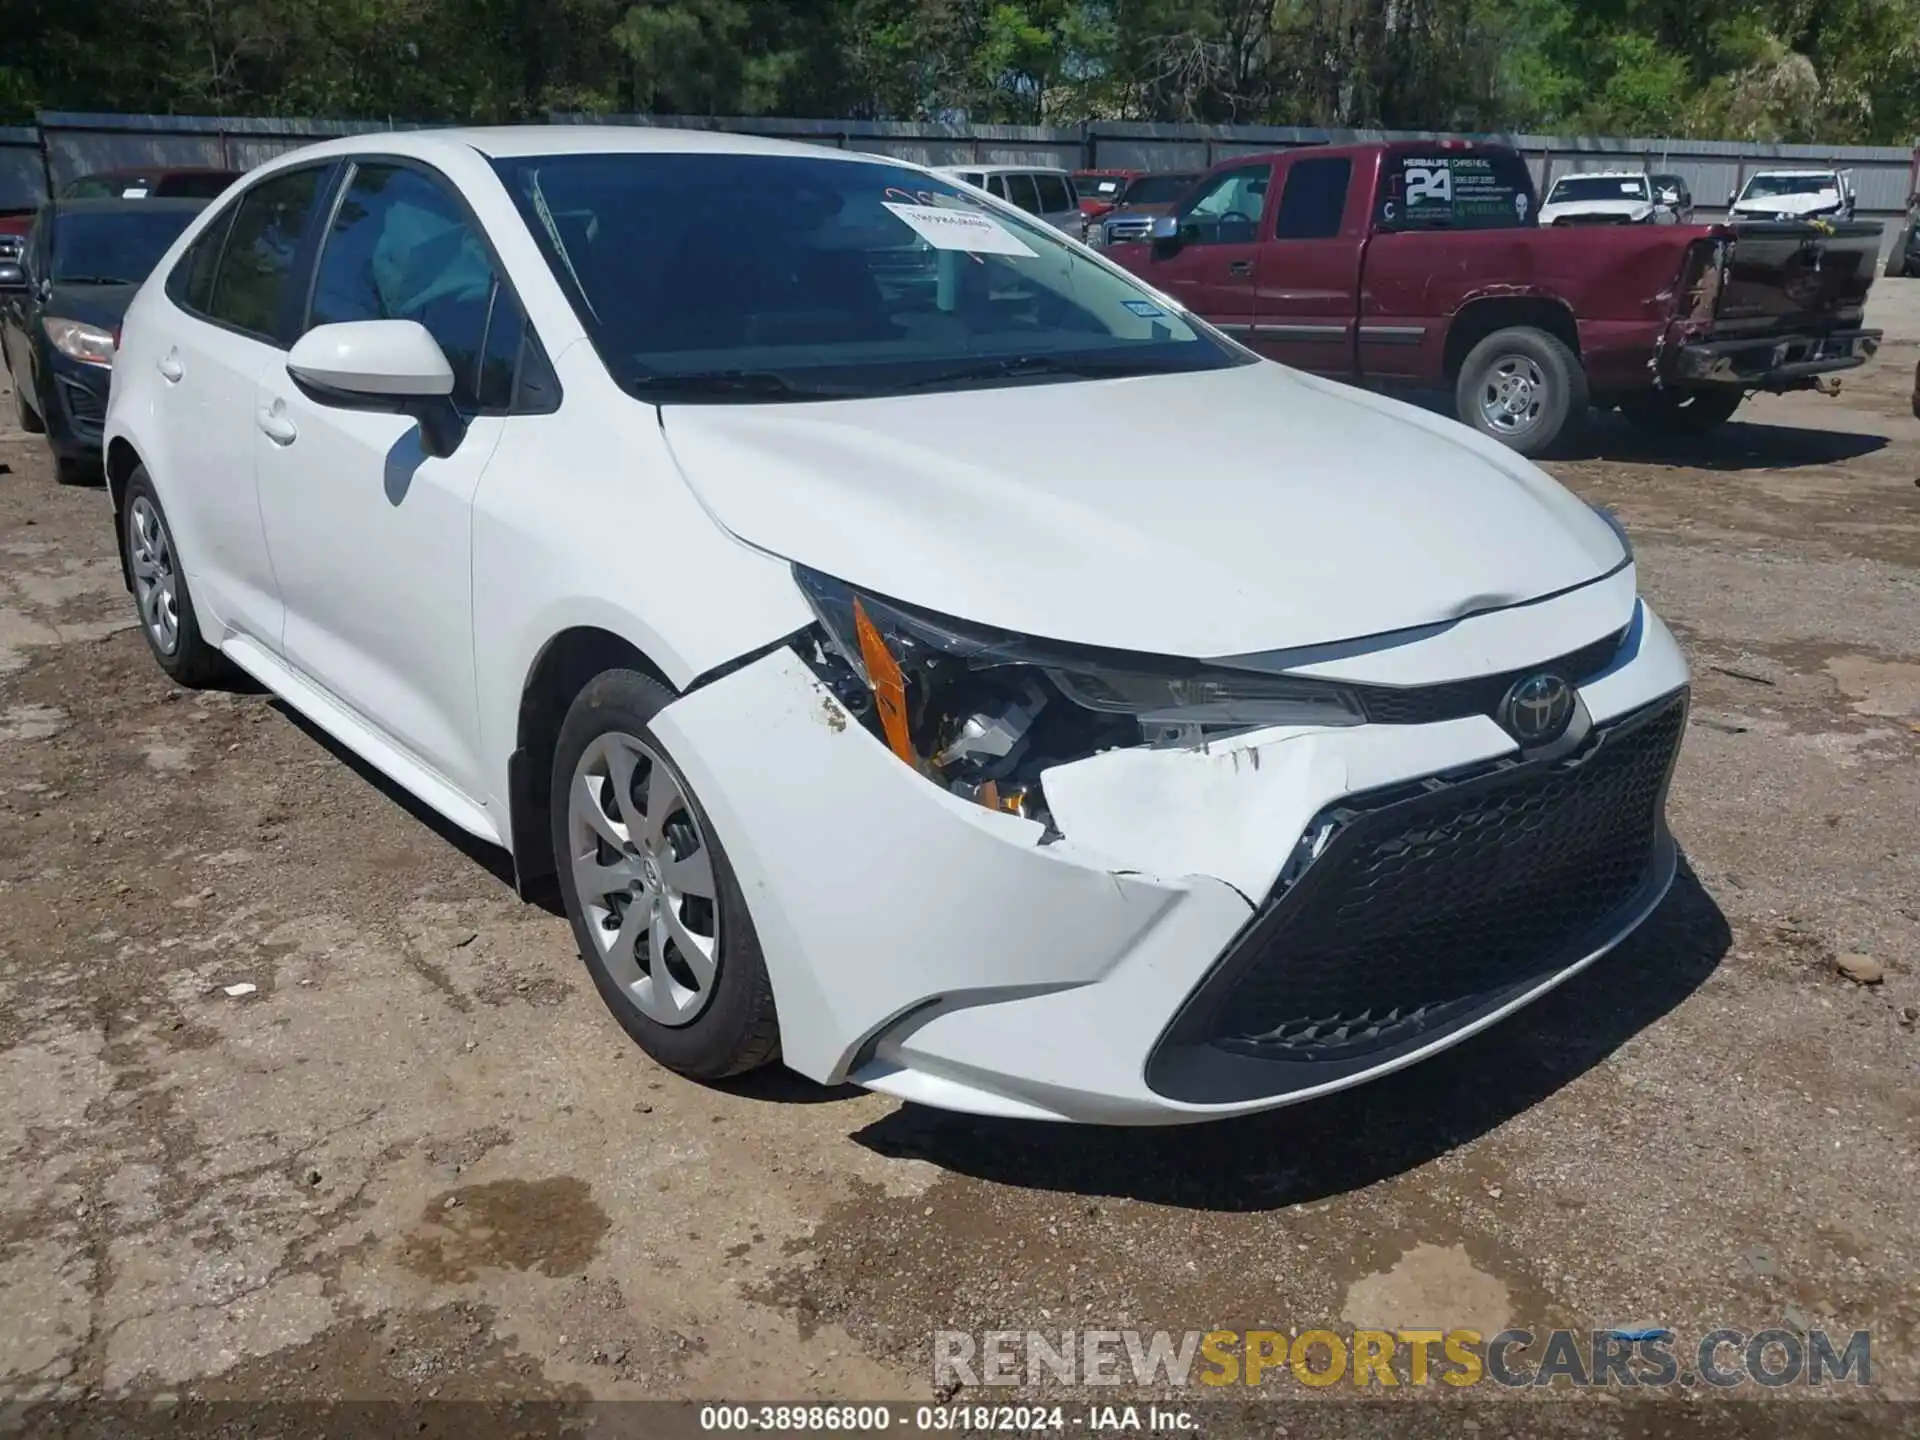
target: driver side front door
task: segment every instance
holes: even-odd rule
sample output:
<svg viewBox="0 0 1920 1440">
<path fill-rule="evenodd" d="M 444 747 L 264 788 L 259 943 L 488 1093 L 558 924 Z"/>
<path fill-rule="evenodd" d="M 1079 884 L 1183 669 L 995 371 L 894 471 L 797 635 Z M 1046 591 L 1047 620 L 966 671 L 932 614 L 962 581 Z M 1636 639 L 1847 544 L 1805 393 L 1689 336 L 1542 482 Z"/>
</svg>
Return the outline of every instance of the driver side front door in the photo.
<svg viewBox="0 0 1920 1440">
<path fill-rule="evenodd" d="M 1175 215 L 1180 228 L 1180 242 L 1170 249 L 1155 244 L 1150 263 L 1140 272 L 1143 279 L 1174 298 L 1195 313 L 1243 341 L 1250 341 L 1256 321 L 1256 278 L 1272 167 L 1265 162 L 1229 167 L 1202 181 Z"/>
<path fill-rule="evenodd" d="M 415 319 L 435 337 L 455 373 L 454 402 L 469 424 L 458 446 L 445 458 L 425 454 L 416 421 L 404 416 L 330 405 L 294 384 L 284 364 L 268 368 L 256 397 L 256 471 L 261 521 L 285 606 L 284 661 L 440 786 L 435 802 L 479 834 L 489 833 L 482 806 L 489 789 L 479 751 L 472 636 L 471 510 L 473 498 L 505 424 L 506 401 L 522 336 L 521 311 L 466 210 L 444 178 L 411 162 L 371 160 L 355 164 L 319 251 L 304 329 L 335 321 Z"/>
</svg>

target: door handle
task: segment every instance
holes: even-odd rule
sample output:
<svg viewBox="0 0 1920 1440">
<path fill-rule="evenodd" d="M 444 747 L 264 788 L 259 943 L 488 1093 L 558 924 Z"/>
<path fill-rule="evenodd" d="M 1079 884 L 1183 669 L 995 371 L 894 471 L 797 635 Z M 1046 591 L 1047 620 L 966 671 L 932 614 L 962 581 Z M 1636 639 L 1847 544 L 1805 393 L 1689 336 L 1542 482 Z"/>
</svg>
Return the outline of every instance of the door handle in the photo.
<svg viewBox="0 0 1920 1440">
<path fill-rule="evenodd" d="M 1250 277 L 1254 271 L 1254 264 L 1250 261 L 1241 260 L 1230 262 L 1228 269 L 1230 275 L 1234 277 Z"/>
<path fill-rule="evenodd" d="M 291 445 L 298 437 L 298 428 L 286 415 L 277 402 L 274 408 L 262 406 L 257 409 L 256 422 L 259 429 L 274 443 L 281 446 Z"/>
<path fill-rule="evenodd" d="M 161 376 L 170 384 L 179 382 L 184 377 L 184 367 L 179 359 L 176 351 L 170 351 L 156 361 L 156 367 Z"/>
</svg>

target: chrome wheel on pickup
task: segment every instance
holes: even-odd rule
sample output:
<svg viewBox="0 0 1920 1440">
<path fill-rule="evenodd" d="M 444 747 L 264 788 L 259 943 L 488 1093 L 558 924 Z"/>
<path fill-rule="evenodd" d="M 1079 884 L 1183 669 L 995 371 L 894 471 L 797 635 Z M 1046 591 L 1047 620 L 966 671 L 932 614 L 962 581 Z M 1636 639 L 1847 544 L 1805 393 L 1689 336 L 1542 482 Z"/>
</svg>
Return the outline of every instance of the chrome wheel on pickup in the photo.
<svg viewBox="0 0 1920 1440">
<path fill-rule="evenodd" d="M 1475 344 L 1463 361 L 1456 382 L 1456 413 L 1459 419 L 1522 454 L 1532 456 L 1543 453 L 1583 420 L 1589 405 L 1587 380 L 1581 363 L 1563 341 L 1545 331 L 1531 327 L 1513 327 L 1492 333 Z"/>
</svg>

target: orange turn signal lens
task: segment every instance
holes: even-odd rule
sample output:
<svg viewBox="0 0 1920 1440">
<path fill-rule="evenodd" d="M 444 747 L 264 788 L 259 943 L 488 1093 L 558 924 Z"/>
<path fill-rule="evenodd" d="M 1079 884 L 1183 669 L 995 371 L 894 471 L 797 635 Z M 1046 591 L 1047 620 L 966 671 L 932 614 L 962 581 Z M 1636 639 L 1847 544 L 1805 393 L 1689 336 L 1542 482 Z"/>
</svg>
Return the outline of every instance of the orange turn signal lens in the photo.
<svg viewBox="0 0 1920 1440">
<path fill-rule="evenodd" d="M 918 769 L 919 762 L 910 739 L 906 706 L 904 673 L 859 599 L 855 598 L 853 605 L 854 626 L 861 654 L 868 676 L 883 734 L 889 747 L 902 761 Z"/>
</svg>

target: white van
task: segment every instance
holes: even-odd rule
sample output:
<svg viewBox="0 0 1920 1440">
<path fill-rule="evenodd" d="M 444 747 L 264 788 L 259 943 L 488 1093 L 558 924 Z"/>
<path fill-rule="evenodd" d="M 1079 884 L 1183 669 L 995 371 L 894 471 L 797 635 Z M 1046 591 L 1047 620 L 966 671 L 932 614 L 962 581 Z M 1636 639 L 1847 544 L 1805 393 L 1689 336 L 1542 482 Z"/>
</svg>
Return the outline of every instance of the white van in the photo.
<svg viewBox="0 0 1920 1440">
<path fill-rule="evenodd" d="M 983 189 L 1077 238 L 1084 238 L 1085 223 L 1079 209 L 1079 201 L 1070 173 L 1064 169 L 1016 165 L 938 166 L 939 172 Z"/>
</svg>

